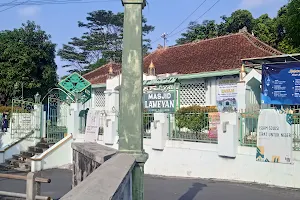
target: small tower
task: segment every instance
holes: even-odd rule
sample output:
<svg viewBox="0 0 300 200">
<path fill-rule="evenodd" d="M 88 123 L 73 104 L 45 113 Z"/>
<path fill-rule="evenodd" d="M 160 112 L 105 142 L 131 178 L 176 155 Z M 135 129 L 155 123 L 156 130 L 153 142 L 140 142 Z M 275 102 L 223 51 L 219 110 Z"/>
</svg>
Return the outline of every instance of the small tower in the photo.
<svg viewBox="0 0 300 200">
<path fill-rule="evenodd" d="M 114 73 L 113 70 L 112 65 L 109 66 L 108 75 L 109 80 L 110 79 L 114 77 Z"/>
<path fill-rule="evenodd" d="M 152 61 L 151 62 L 148 69 L 148 75 L 151 76 L 156 76 L 155 71 L 155 67 Z"/>
<path fill-rule="evenodd" d="M 240 70 L 240 75 L 239 73 L 240 78 L 239 76 L 240 80 L 240 81 L 244 81 L 243 80 L 246 75 L 245 68 L 244 64 L 243 64 Z"/>
</svg>

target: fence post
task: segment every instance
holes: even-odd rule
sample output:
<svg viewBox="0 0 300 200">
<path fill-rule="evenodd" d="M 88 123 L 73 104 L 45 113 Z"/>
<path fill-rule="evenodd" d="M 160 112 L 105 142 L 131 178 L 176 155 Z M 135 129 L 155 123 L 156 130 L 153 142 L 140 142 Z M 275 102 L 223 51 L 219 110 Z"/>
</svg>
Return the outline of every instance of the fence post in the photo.
<svg viewBox="0 0 300 200">
<path fill-rule="evenodd" d="M 26 191 L 26 200 L 35 200 L 37 190 L 36 186 L 35 177 L 36 179 L 36 174 L 32 172 L 30 172 L 27 174 Z"/>
<path fill-rule="evenodd" d="M 35 182 L 36 194 L 37 196 L 41 195 L 41 182 Z M 42 177 L 42 174 L 40 170 L 39 172 L 35 172 L 35 176 L 38 177 Z"/>
</svg>

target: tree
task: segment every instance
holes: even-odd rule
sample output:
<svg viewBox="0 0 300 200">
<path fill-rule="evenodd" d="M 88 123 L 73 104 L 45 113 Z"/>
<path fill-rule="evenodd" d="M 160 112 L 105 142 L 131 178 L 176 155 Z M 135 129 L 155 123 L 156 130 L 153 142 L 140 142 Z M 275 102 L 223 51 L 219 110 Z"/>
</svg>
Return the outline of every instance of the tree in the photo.
<svg viewBox="0 0 300 200">
<path fill-rule="evenodd" d="M 62 66 L 65 67 L 71 68 L 70 72 L 75 71 L 85 72 L 89 71 L 94 68 L 95 68 L 95 64 L 104 64 L 111 60 L 121 63 L 122 57 L 122 39 L 123 29 L 124 13 L 117 13 L 115 14 L 111 11 L 100 10 L 89 13 L 86 19 L 87 22 L 78 22 L 78 26 L 87 30 L 80 38 L 77 37 L 71 38 L 71 40 L 68 44 L 64 45 L 62 49 L 59 50 L 58 54 L 64 61 L 68 61 L 69 65 Z M 143 17 L 142 21 L 143 25 L 143 35 L 144 37 L 152 31 L 154 30 L 154 26 L 147 25 L 147 20 Z M 144 39 L 144 46 L 143 51 L 145 55 L 151 47 L 149 39 Z"/>
<path fill-rule="evenodd" d="M 295 53 L 300 51 L 300 0 L 290 0 L 288 4 L 283 6 L 278 12 L 277 16 L 274 18 L 270 18 L 267 13 L 262 15 L 255 20 L 249 11 L 245 10 L 238 10 L 232 13 L 230 17 L 225 16 L 221 16 L 222 21 L 218 24 L 211 20 L 206 20 L 201 24 L 194 22 L 190 22 L 186 32 L 181 35 L 182 37 L 176 40 L 177 45 L 210 38 L 229 34 L 236 33 L 242 28 L 247 27 L 248 32 L 252 33 L 262 41 L 284 53 Z"/>
<path fill-rule="evenodd" d="M 286 20 L 285 22 L 287 34 L 292 41 L 295 46 L 299 47 L 300 45 L 300 0 L 290 0 L 286 8 Z"/>
<path fill-rule="evenodd" d="M 96 63 L 88 65 L 86 68 L 85 74 L 86 73 L 92 71 L 100 67 L 101 66 L 102 66 L 108 63 L 108 61 L 106 59 L 102 58 L 100 59 L 96 62 Z"/>
<path fill-rule="evenodd" d="M 253 31 L 254 35 L 260 39 L 262 41 L 270 45 L 271 46 L 276 47 L 277 34 L 276 33 L 276 19 L 272 19 L 267 15 L 269 14 L 266 14 L 262 15 L 258 18 L 254 20 L 254 24 Z"/>
<path fill-rule="evenodd" d="M 13 97 L 15 92 L 20 97 L 21 88 L 20 85 L 23 84 L 24 90 L 24 98 L 32 98 L 38 91 L 41 95 L 45 95 L 49 88 L 54 87 L 57 82 L 57 72 L 56 74 L 57 67 L 55 63 L 55 47 L 57 46 L 50 41 L 51 36 L 49 35 L 33 22 L 29 21 L 22 25 L 22 28 L 11 30 L 0 31 L 0 92 L 6 96 L 7 100 Z"/>
<path fill-rule="evenodd" d="M 289 20 L 288 9 L 290 3 L 280 8 L 280 9 L 276 18 L 275 17 L 276 31 L 277 38 L 276 40 L 276 44 L 275 48 L 285 53 L 296 53 L 300 51 L 300 45 L 295 42 L 293 38 L 290 36 L 292 35 L 290 31 L 289 31 L 287 27 L 290 25 L 291 21 Z"/>
<path fill-rule="evenodd" d="M 225 22 L 225 29 L 227 33 L 236 33 L 241 29 L 245 27 L 247 27 L 248 31 L 252 32 L 254 19 L 251 13 L 247 10 L 238 10 L 234 12 L 233 12 L 230 17 L 226 18 L 224 18 Z"/>
<path fill-rule="evenodd" d="M 196 22 L 190 22 L 186 32 L 181 35 L 182 37 L 176 40 L 177 45 L 178 44 L 182 44 L 190 42 L 197 40 L 207 39 L 215 37 L 220 36 L 226 35 L 230 33 L 236 33 L 241 29 L 246 26 L 248 29 L 248 31 L 252 31 L 254 23 L 254 19 L 252 15 L 249 11 L 245 10 L 238 10 L 234 12 L 233 12 L 230 17 L 222 16 L 221 17 L 222 20 L 220 24 L 218 24 L 213 20 L 205 20 L 200 24 Z"/>
<path fill-rule="evenodd" d="M 214 20 L 206 20 L 201 23 L 203 24 L 199 24 L 196 22 L 190 22 L 187 32 L 182 34 L 183 37 L 176 40 L 176 43 L 179 44 L 183 44 L 191 42 L 196 40 L 200 40 L 212 38 L 218 36 L 218 26 L 215 22 Z"/>
</svg>

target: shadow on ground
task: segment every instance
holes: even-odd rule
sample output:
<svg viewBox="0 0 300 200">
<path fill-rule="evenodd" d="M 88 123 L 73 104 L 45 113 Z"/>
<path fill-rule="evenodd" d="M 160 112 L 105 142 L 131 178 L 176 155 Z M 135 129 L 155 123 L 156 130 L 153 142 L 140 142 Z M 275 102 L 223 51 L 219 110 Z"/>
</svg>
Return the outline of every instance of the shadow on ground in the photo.
<svg viewBox="0 0 300 200">
<path fill-rule="evenodd" d="M 197 183 L 193 183 L 192 187 L 189 188 L 187 192 L 182 195 L 178 200 L 181 200 L 194 199 L 200 190 L 201 191 L 204 187 L 208 187 L 207 186 L 206 184 Z"/>
<path fill-rule="evenodd" d="M 214 200 L 218 199 L 227 200 L 240 200 L 241 198 L 244 200 L 280 200 L 284 199 L 293 200 L 300 200 L 300 191 L 295 189 L 295 190 L 279 188 L 270 187 L 262 185 L 254 184 L 250 184 L 234 183 L 230 182 L 209 180 L 197 179 L 181 179 L 177 178 L 155 177 L 145 175 L 145 200 Z"/>
</svg>

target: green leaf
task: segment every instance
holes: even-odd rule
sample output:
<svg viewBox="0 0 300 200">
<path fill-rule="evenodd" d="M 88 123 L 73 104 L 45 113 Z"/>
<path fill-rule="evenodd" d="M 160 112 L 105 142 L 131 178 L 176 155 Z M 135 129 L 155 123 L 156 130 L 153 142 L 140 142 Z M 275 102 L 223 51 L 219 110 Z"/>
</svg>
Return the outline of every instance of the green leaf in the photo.
<svg viewBox="0 0 300 200">
<path fill-rule="evenodd" d="M 122 59 L 123 28 L 124 13 L 113 13 L 112 11 L 100 10 L 89 12 L 86 18 L 86 22 L 78 22 L 78 27 L 85 30 L 81 37 L 77 37 L 71 38 L 71 41 L 67 44 L 63 45 L 63 48 L 58 51 L 58 54 L 62 60 L 66 61 L 70 64 L 64 66 L 69 68 L 72 71 L 77 71 L 82 72 L 81 74 L 88 72 L 105 64 L 110 60 L 121 63 Z M 143 17 L 142 21 L 143 23 L 143 33 L 144 37 L 154 30 L 153 26 L 147 24 L 147 20 Z M 144 39 L 143 51 L 146 55 L 151 48 L 149 39 Z"/>
<path fill-rule="evenodd" d="M 56 45 L 52 43 L 50 39 L 51 37 L 37 25 L 31 21 L 27 21 L 19 29 L 0 31 L 0 93 L 5 94 L 8 99 L 13 97 L 14 95 L 21 96 L 22 86 L 23 86 L 24 98 L 32 98 L 38 92 L 42 95 L 44 95 L 48 89 L 54 86 L 57 82 L 57 72 L 56 74 L 57 67 L 55 63 L 55 49 Z"/>
</svg>

